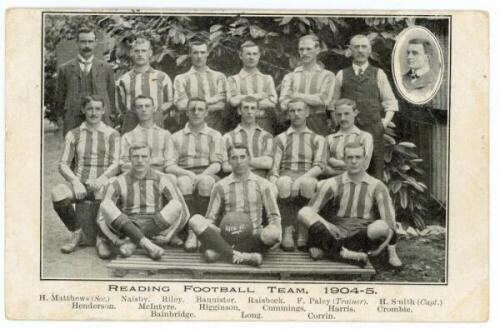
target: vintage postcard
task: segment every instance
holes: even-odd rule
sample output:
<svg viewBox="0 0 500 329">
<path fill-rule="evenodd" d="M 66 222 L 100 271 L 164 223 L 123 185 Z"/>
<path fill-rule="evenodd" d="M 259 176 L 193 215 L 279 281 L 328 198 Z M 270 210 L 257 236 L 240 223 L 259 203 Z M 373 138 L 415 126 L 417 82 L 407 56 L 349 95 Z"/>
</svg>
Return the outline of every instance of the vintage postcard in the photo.
<svg viewBox="0 0 500 329">
<path fill-rule="evenodd" d="M 489 120 L 489 17 L 485 11 L 350 11 L 166 10 L 10 9 L 6 15 L 6 281 L 5 312 L 8 319 L 110 320 L 369 321 L 487 321 L 489 312 L 488 242 Z"/>
</svg>

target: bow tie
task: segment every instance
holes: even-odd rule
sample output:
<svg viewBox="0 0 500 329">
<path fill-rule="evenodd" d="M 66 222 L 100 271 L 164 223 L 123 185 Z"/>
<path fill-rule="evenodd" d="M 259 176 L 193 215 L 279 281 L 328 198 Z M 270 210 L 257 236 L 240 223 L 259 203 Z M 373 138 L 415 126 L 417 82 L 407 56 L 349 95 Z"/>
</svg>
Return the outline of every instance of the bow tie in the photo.
<svg viewBox="0 0 500 329">
<path fill-rule="evenodd" d="M 410 76 L 411 80 L 414 80 L 419 78 L 421 76 L 417 74 L 418 73 L 412 72 L 411 72 Z"/>
<path fill-rule="evenodd" d="M 89 60 L 87 61 L 80 58 L 78 58 L 79 63 L 83 64 L 84 65 L 90 65 L 92 64 L 92 60 Z"/>
</svg>

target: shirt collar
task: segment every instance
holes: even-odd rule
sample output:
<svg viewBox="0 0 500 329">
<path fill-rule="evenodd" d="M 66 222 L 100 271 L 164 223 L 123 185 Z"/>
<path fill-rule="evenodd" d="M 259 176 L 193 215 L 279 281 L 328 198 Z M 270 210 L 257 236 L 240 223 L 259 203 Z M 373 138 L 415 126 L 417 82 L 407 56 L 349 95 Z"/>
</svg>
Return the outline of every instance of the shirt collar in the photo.
<svg viewBox="0 0 500 329">
<path fill-rule="evenodd" d="M 101 121 L 96 127 L 96 130 L 102 132 L 106 129 L 106 125 Z M 87 122 L 84 121 L 81 125 L 80 128 L 82 130 L 84 130 L 93 131 L 88 127 Z"/>
<path fill-rule="evenodd" d="M 231 173 L 231 174 L 227 176 L 228 183 L 231 184 L 235 183 L 241 180 L 236 180 L 234 173 Z M 257 175 L 250 171 L 250 172 L 246 180 L 248 181 L 252 180 L 253 181 L 257 181 L 258 179 Z"/>
<path fill-rule="evenodd" d="M 155 179 L 156 175 L 155 176 L 155 171 L 150 167 L 147 172 L 145 176 L 141 179 L 136 178 L 133 174 L 132 176 L 132 170 L 130 170 L 125 174 L 129 176 L 132 181 L 144 180 Z"/>
<path fill-rule="evenodd" d="M 245 78 L 252 75 L 262 75 L 262 74 L 258 69 L 254 72 L 251 72 L 253 73 L 247 71 L 243 69 L 241 69 L 239 73 L 239 75 L 243 78 Z"/>
<path fill-rule="evenodd" d="M 342 184 L 351 183 L 349 182 L 355 183 L 348 175 L 347 171 L 342 174 Z M 365 172 L 361 180 L 361 182 L 368 183 L 366 184 L 370 183 L 370 176 Z"/>
<path fill-rule="evenodd" d="M 236 132 L 241 132 L 239 131 L 244 130 L 244 128 L 240 125 L 242 124 L 238 124 L 236 128 L 233 130 Z M 262 129 L 257 123 L 255 126 L 255 130 L 262 130 Z"/>
<path fill-rule="evenodd" d="M 287 129 L 286 134 L 289 135 L 293 133 L 299 133 L 291 126 Z M 313 132 L 307 127 L 300 133 L 306 133 L 313 134 Z"/>
<path fill-rule="evenodd" d="M 360 66 L 354 63 L 353 62 L 352 66 L 355 72 L 356 72 L 361 68 L 363 72 L 365 72 L 369 65 L 369 62 L 368 61 L 364 63 L 364 64 Z"/>
<path fill-rule="evenodd" d="M 209 134 L 209 128 L 207 124 L 205 122 L 204 125 L 202 129 L 201 128 L 200 133 L 207 135 Z M 190 123 L 186 123 L 185 127 L 184 128 L 184 134 L 193 134 L 194 132 L 190 129 L 189 124 Z"/>
<path fill-rule="evenodd" d="M 82 64 L 92 64 L 92 63 L 94 59 L 94 55 L 93 55 L 87 60 L 83 58 L 79 53 L 77 57 L 79 63 Z"/>
<path fill-rule="evenodd" d="M 188 74 L 204 73 L 209 72 L 213 72 L 212 68 L 211 70 L 207 65 L 205 69 L 205 70 L 200 72 L 200 71 L 195 70 L 195 69 L 192 65 L 190 69 L 188 72 Z"/>
<path fill-rule="evenodd" d="M 152 129 L 156 129 L 154 130 L 161 129 L 155 124 L 149 128 L 145 128 L 143 127 L 139 124 L 137 124 L 136 128 L 133 129 L 139 131 L 140 131 Z"/>
<path fill-rule="evenodd" d="M 295 68 L 294 72 L 301 72 L 305 71 L 303 66 L 299 66 Z M 315 64 L 314 68 L 313 66 L 313 71 L 321 71 L 322 69 L 320 65 L 319 64 Z"/>
<path fill-rule="evenodd" d="M 356 126 L 354 125 L 349 132 L 345 133 L 340 130 L 334 133 L 333 136 L 335 137 L 347 135 L 353 134 L 360 135 L 360 129 Z"/>
<path fill-rule="evenodd" d="M 419 69 L 413 70 L 412 71 L 413 74 L 417 75 L 417 77 L 421 77 L 428 72 L 429 72 L 430 69 L 429 66 L 425 66 L 425 67 Z"/>
<path fill-rule="evenodd" d="M 143 72 L 138 71 L 134 68 L 132 68 L 132 71 L 136 74 L 151 73 L 155 70 L 150 66 L 148 66 L 148 68 Z"/>
</svg>

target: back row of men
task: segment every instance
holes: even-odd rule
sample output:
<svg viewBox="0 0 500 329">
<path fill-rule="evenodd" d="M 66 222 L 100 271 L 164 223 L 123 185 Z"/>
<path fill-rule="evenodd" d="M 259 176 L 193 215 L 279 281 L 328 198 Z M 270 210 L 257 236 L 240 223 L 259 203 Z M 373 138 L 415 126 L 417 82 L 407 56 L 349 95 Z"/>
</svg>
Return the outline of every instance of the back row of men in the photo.
<svg viewBox="0 0 500 329">
<path fill-rule="evenodd" d="M 258 68 L 260 56 L 259 46 L 250 41 L 242 43 L 239 54 L 243 67 L 239 73 L 228 78 L 222 73 L 207 67 L 208 45 L 202 42 L 190 43 L 190 58 L 192 66 L 188 72 L 179 75 L 172 81 L 168 74 L 152 68 L 149 64 L 153 54 L 150 42 L 144 39 L 138 39 L 132 44 L 131 53 L 133 68 L 116 81 L 111 65 L 94 57 L 93 53 L 96 43 L 95 32 L 87 27 L 81 27 L 77 33 L 79 55 L 74 59 L 60 66 L 57 75 L 57 107 L 64 119 L 64 135 L 83 121 L 80 111 L 80 100 L 87 95 L 100 95 L 105 101 L 104 123 L 110 124 L 112 117 L 121 117 L 121 134 L 136 128 L 138 121 L 134 102 L 136 95 L 144 95 L 153 98 L 156 124 L 173 132 L 183 128 L 187 120 L 187 105 L 189 99 L 200 98 L 206 101 L 209 113 L 206 119 L 208 126 L 222 133 L 231 130 L 235 125 L 228 117 L 236 116 L 235 110 L 227 112 L 226 108 L 236 109 L 244 96 L 252 96 L 260 102 L 256 120 L 260 127 L 273 135 L 287 128 L 281 123 L 286 121 L 288 105 L 292 99 L 301 99 L 311 110 L 307 120 L 309 128 L 319 135 L 326 136 L 331 133 L 329 113 L 334 109 L 335 100 L 348 97 L 356 102 L 359 113 L 357 127 L 371 134 L 374 142 L 374 151 L 370 173 L 380 179 L 383 168 L 383 132 L 398 109 L 398 104 L 386 75 L 382 70 L 371 65 L 368 60 L 371 53 L 370 41 L 366 36 L 356 35 L 350 40 L 353 62 L 352 66 L 339 71 L 336 75 L 320 66 L 317 61 L 320 50 L 320 40 L 314 35 L 305 35 L 297 41 L 301 64 L 292 72 L 287 74 L 282 81 L 279 99 L 272 76 L 261 73 Z"/>
</svg>

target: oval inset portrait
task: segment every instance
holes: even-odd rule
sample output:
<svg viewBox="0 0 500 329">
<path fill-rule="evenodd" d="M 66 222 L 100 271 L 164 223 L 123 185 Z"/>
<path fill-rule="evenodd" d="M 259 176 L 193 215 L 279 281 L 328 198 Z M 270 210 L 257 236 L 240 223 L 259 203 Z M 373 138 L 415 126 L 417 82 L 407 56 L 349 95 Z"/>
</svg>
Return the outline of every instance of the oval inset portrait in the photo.
<svg viewBox="0 0 500 329">
<path fill-rule="evenodd" d="M 426 28 L 419 26 L 414 26 L 404 29 L 398 36 L 392 54 L 392 68 L 394 80 L 399 93 L 409 102 L 418 105 L 422 105 L 430 101 L 436 94 L 441 84 L 443 77 L 443 53 L 438 41 L 434 34 Z"/>
</svg>

